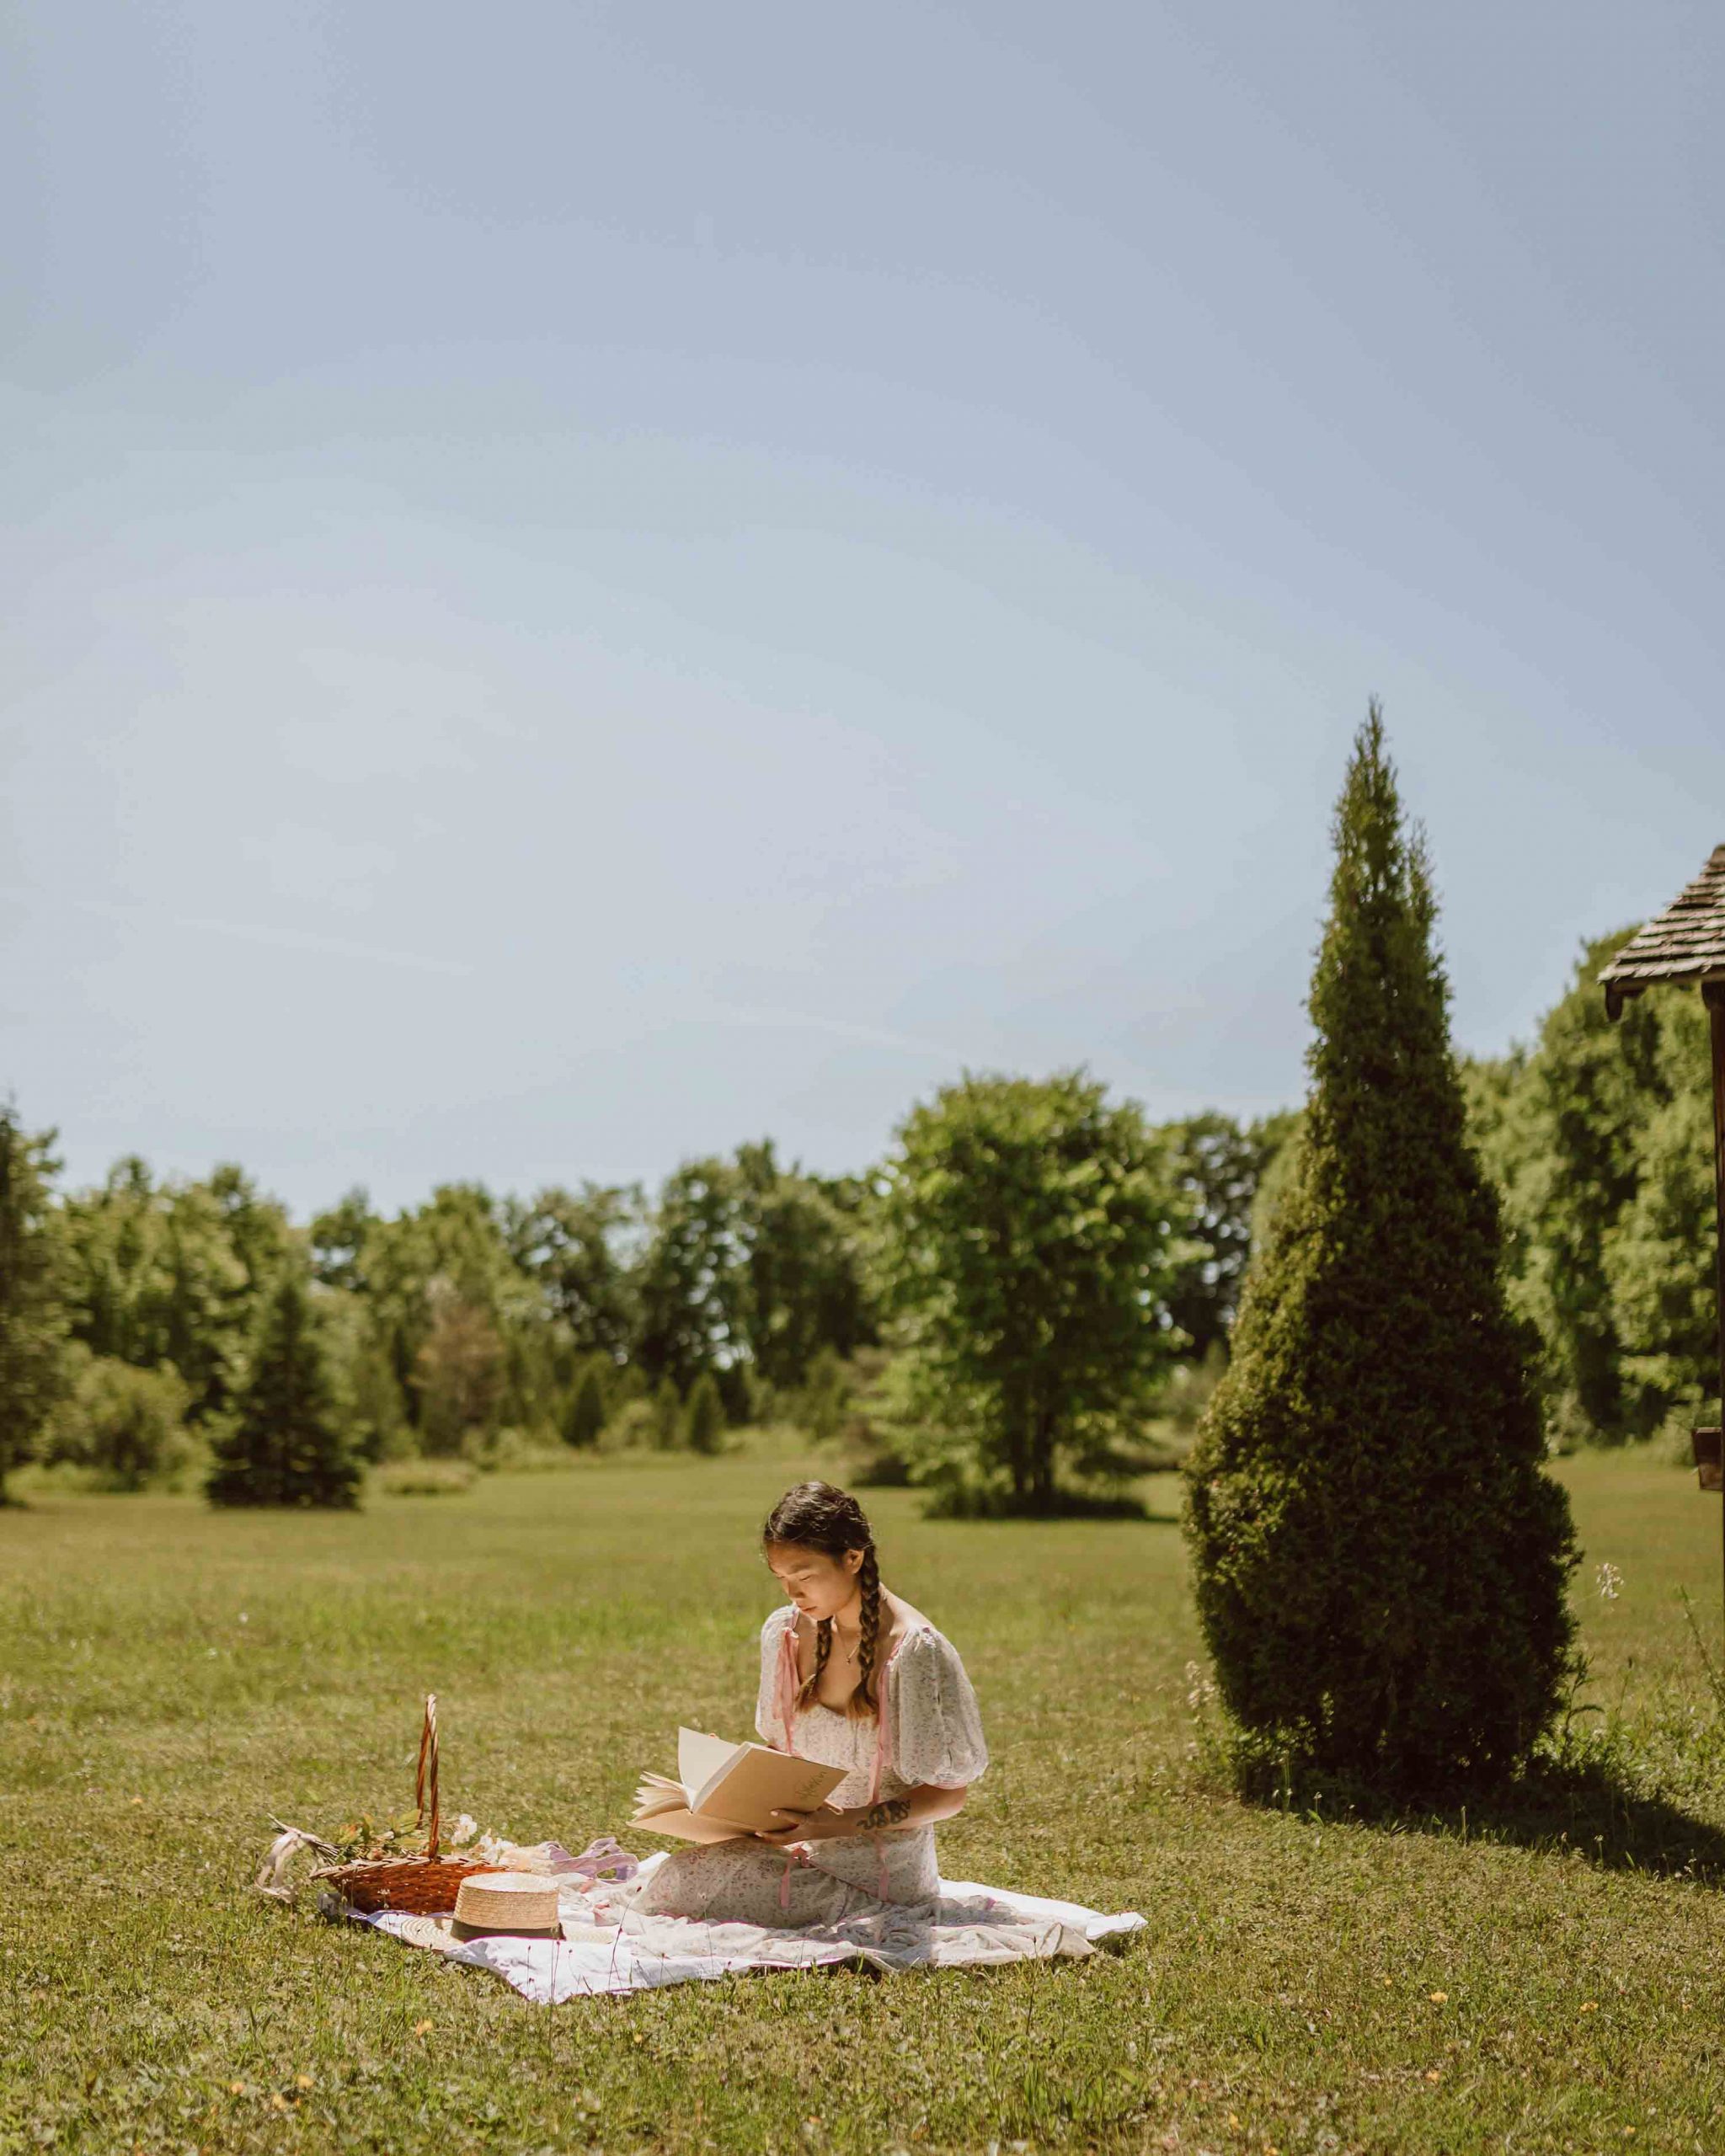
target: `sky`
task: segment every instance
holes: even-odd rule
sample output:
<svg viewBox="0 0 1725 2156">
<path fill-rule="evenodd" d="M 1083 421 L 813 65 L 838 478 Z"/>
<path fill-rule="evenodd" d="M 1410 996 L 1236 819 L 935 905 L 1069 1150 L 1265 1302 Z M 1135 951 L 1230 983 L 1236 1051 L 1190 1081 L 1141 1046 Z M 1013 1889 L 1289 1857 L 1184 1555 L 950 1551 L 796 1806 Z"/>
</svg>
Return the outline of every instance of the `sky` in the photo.
<svg viewBox="0 0 1725 2156">
<path fill-rule="evenodd" d="M 357 1184 L 391 1211 L 460 1178 L 526 1194 L 553 1182 L 657 1180 L 683 1159 L 760 1137 L 821 1172 L 879 1160 L 906 1111 L 968 1069 L 1042 1075 L 1080 1064 L 1160 1119 L 1213 1107 L 1249 1117 L 1302 1097 L 1307 982 L 1326 902 L 1330 817 L 1354 733 L 1378 696 L 1407 804 L 1429 835 L 1458 1047 L 1491 1054 L 1530 1034 L 1591 937 L 1658 911 L 1725 838 L 1721 350 L 1725 13 L 1701 3 L 1327 3 L 729 5 L 185 0 L 14 0 L 0 83 L 0 1082 L 81 1187 L 129 1152 L 184 1176 L 236 1160 L 302 1219 Z"/>
</svg>

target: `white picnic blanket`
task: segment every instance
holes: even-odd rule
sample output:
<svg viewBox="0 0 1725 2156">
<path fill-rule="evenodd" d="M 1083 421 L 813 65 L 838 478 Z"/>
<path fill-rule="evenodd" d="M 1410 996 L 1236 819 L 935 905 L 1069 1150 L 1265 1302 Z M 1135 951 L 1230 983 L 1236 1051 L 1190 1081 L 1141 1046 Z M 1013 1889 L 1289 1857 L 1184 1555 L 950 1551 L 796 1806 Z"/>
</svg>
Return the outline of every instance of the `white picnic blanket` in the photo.
<svg viewBox="0 0 1725 2156">
<path fill-rule="evenodd" d="M 560 1940 L 494 1937 L 457 1940 L 441 1920 L 387 1912 L 359 1919 L 405 1944 L 431 1949 L 451 1961 L 493 1972 L 533 2003 L 553 2004 L 576 1996 L 620 1993 L 750 1972 L 814 1967 L 857 1960 L 887 1971 L 1089 1955 L 1095 1942 L 1140 1929 L 1146 1919 L 1136 1912 L 1108 1914 L 1071 1903 L 944 1878 L 937 1900 L 891 1905 L 839 1925 L 783 1929 L 633 1912 L 629 1885 L 567 1877 L 559 1889 Z M 645 1876 L 665 1860 L 662 1851 L 643 1860 L 638 1876 Z"/>
</svg>

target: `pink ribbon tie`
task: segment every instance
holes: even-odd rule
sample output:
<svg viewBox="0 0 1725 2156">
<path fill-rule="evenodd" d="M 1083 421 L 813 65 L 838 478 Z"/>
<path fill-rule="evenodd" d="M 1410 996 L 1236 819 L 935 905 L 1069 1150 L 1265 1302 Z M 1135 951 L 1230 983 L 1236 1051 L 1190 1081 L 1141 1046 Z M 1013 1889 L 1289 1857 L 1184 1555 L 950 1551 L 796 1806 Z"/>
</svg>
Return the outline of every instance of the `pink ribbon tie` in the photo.
<svg viewBox="0 0 1725 2156">
<path fill-rule="evenodd" d="M 793 1868 L 798 1865 L 808 1866 L 811 1861 L 806 1851 L 798 1845 L 790 1845 L 785 1849 L 786 1862 L 781 1875 L 777 1893 L 778 1903 L 782 1912 L 788 1912 L 790 1898 L 789 1880 Z"/>
<path fill-rule="evenodd" d="M 785 1735 L 782 1749 L 791 1753 L 796 1695 L 799 1688 L 793 1619 L 782 1631 L 778 1669 L 778 1717 Z M 902 1637 L 883 1664 L 876 1681 L 877 1736 L 868 1797 L 870 1806 L 879 1801 L 883 1774 L 889 1770 L 891 1752 L 886 1678 L 903 1642 Z M 812 1862 L 804 1849 L 795 1845 L 788 1847 L 777 1894 L 781 1912 L 788 1912 L 790 1896 L 789 1881 L 793 1866 Z M 871 1833 L 877 1860 L 877 1897 L 887 1900 L 888 1870 L 879 1830 Z"/>
</svg>

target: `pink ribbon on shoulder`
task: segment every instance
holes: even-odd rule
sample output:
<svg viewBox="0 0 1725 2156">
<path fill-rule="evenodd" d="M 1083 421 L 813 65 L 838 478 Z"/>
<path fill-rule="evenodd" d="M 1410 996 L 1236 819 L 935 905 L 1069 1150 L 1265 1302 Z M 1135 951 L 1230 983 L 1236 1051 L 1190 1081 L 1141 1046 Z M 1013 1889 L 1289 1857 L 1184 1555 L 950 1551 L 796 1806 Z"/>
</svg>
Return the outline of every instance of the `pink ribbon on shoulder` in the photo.
<svg viewBox="0 0 1725 2156">
<path fill-rule="evenodd" d="M 790 1737 L 801 1678 L 798 1668 L 794 1617 L 782 1629 L 777 1673 L 778 1719 L 786 1737 L 782 1748 L 788 1753 L 793 1751 Z M 878 1801 L 883 1774 L 890 1761 L 891 1746 L 886 1679 L 906 1633 L 895 1644 L 880 1668 L 877 1680 L 877 1735 L 868 1800 L 870 1806 Z M 809 1865 L 813 1861 L 801 1845 L 789 1845 L 779 1884 L 778 1898 L 781 1911 L 788 1911 L 791 1874 L 796 1864 Z M 888 1874 L 879 1828 L 870 1833 L 877 1859 L 877 1897 L 887 1900 Z"/>
</svg>

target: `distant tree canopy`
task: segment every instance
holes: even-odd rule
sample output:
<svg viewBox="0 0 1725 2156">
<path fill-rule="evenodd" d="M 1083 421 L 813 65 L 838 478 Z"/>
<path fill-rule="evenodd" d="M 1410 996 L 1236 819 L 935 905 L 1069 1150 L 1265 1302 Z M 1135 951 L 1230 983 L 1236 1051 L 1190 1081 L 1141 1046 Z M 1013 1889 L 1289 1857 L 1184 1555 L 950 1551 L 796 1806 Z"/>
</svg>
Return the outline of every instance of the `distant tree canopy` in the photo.
<svg viewBox="0 0 1725 2156">
<path fill-rule="evenodd" d="M 1503 1202 L 1512 1305 L 1540 1335 L 1539 1380 L 1550 1417 L 1563 1435 L 1615 1440 L 1647 1434 L 1674 1412 L 1692 1420 L 1717 1394 L 1711 1083 L 1707 1018 L 1694 990 L 1668 989 L 1632 1001 L 1616 1025 L 1608 1021 L 1596 974 L 1633 932 L 1626 928 L 1584 946 L 1570 989 L 1544 1019 L 1532 1048 L 1467 1067 L 1471 1129 Z"/>
<path fill-rule="evenodd" d="M 897 1324 L 905 1350 L 905 1408 L 926 1434 L 918 1461 L 927 1480 L 970 1478 L 979 1500 L 1035 1514 L 1060 1508 L 1062 1470 L 1084 1476 L 1140 1430 L 1157 1388 L 1186 1342 L 1170 1320 L 1167 1297 L 1187 1254 L 1183 1235 L 1189 1220 L 1167 1141 L 1147 1127 L 1135 1103 L 1108 1104 L 1100 1084 L 1076 1070 L 1045 1081 L 969 1076 L 911 1113 L 886 1166 L 878 1209 L 875 1264 L 883 1309 Z"/>
<path fill-rule="evenodd" d="M 740 1147 L 734 1162 L 712 1157 L 687 1163 L 665 1181 L 636 1273 L 640 1325 L 634 1351 L 649 1377 L 667 1377 L 686 1391 L 703 1370 L 745 1364 L 765 1385 L 786 1390 L 802 1385 L 824 1347 L 845 1355 L 875 1337 L 875 1318 L 862 1283 L 857 1234 L 862 1186 L 846 1178 L 826 1179 L 781 1168 L 770 1140 Z"/>
<path fill-rule="evenodd" d="M 62 1344 L 19 1356 L 13 1383 L 53 1406 L 18 1410 L 0 1442 L 0 1470 L 40 1451 L 121 1486 L 190 1456 L 235 1409 L 264 1300 L 285 1267 L 306 1267 L 344 1444 L 366 1461 L 438 1450 L 487 1456 L 502 1443 L 686 1441 L 688 1399 L 708 1374 L 729 1422 L 775 1415 L 831 1434 L 854 1421 L 856 1397 L 884 1384 L 888 1413 L 954 1458 L 978 1455 L 968 1421 L 936 1435 L 893 1353 L 904 1313 L 872 1262 L 896 1166 L 829 1177 L 782 1161 L 767 1139 L 684 1161 L 657 1188 L 581 1181 L 518 1197 L 455 1181 L 390 1216 L 355 1187 L 301 1227 L 231 1161 L 200 1178 L 161 1177 L 129 1155 L 96 1186 L 57 1196 L 45 1143 L 26 1139 L 13 1118 L 18 1199 L 43 1237 L 20 1242 L 17 1292 L 35 1311 L 17 1337 Z M 1632 1437 L 1705 1410 L 1714 1390 L 1710 1111 L 1704 1017 L 1695 997 L 1676 990 L 1637 1001 L 1612 1027 L 1593 979 L 1626 930 L 1585 947 L 1575 979 L 1525 1049 L 1463 1065 L 1471 1134 L 1502 1198 L 1510 1305 L 1540 1336 L 1535 1371 L 1548 1428 L 1569 1440 Z M 1175 1368 L 1166 1412 L 1186 1428 L 1227 1359 L 1247 1261 L 1297 1174 L 1304 1113 L 1288 1111 L 1246 1122 L 1214 1111 L 1140 1129 L 1156 1160 L 1163 1216 L 1157 1372 Z M 1086 1411 L 1061 1439 L 1067 1476 L 1124 1471 L 1130 1447 L 1087 1450 L 1072 1432 L 1103 1427 Z M 133 1385 L 122 1369 L 164 1380 Z"/>
<path fill-rule="evenodd" d="M 62 1353 L 67 1321 L 62 1298 L 62 1246 L 51 1203 L 51 1179 L 58 1166 L 51 1152 L 55 1133 L 29 1134 L 22 1127 L 13 1105 L 0 1101 L 0 1502 L 4 1502 L 8 1471 L 34 1457 L 66 1382 Z"/>
<path fill-rule="evenodd" d="M 1177 1266 L 1167 1300 L 1169 1316 L 1190 1342 L 1188 1353 L 1200 1361 L 1214 1346 L 1225 1345 L 1231 1329 L 1252 1242 L 1253 1206 L 1264 1175 L 1292 1134 L 1297 1117 L 1286 1110 L 1244 1125 L 1213 1111 L 1163 1126 L 1177 1185 L 1188 1209 L 1188 1252 Z"/>
<path fill-rule="evenodd" d="M 72 1335 L 96 1354 L 147 1369 L 170 1364 L 189 1388 L 194 1414 L 216 1414 L 228 1405 L 259 1295 L 293 1245 L 293 1234 L 282 1208 L 260 1196 L 238 1166 L 221 1164 L 206 1181 L 171 1180 L 158 1184 L 145 1161 L 131 1155 L 117 1162 L 101 1187 L 67 1198 L 61 1209 L 67 1262 L 67 1297 Z"/>
<path fill-rule="evenodd" d="M 56 1464 L 65 1463 L 88 1470 L 99 1486 L 118 1491 L 138 1490 L 187 1463 L 191 1453 L 187 1425 L 190 1402 L 184 1382 L 169 1364 L 157 1369 L 140 1369 L 113 1358 L 93 1356 L 82 1342 L 72 1342 L 67 1357 L 67 1385 L 48 1427 L 41 1456 Z"/>
</svg>

